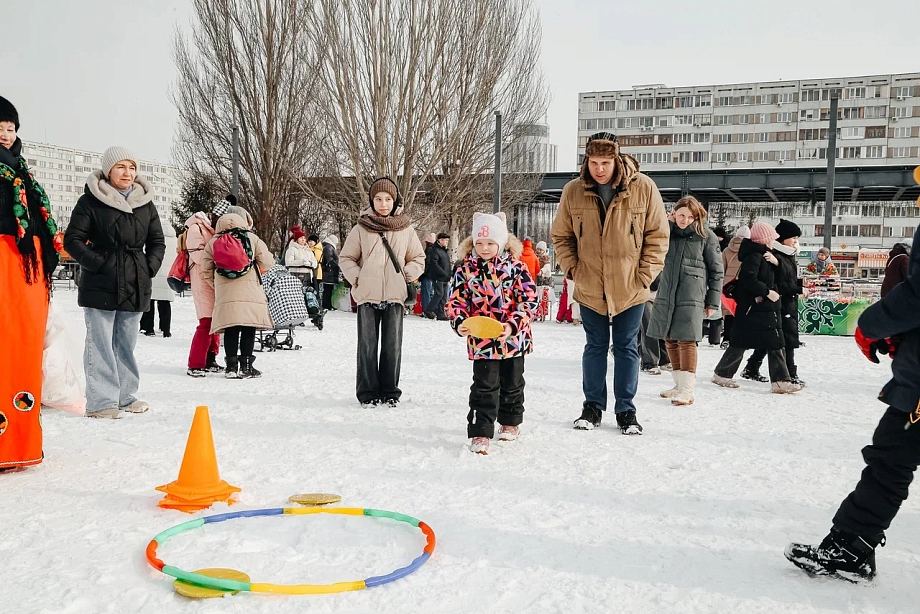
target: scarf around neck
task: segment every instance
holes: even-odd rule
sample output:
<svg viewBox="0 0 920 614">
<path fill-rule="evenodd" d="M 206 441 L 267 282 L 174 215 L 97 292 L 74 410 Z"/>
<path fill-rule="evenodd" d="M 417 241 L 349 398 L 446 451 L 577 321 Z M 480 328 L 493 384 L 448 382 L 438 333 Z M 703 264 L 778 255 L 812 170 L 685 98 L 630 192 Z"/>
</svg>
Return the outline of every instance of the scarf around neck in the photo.
<svg viewBox="0 0 920 614">
<path fill-rule="evenodd" d="M 402 214 L 394 216 L 381 217 L 374 214 L 369 214 L 360 216 L 357 223 L 367 230 L 376 233 L 400 231 L 410 226 L 411 220 L 408 215 Z"/>
<path fill-rule="evenodd" d="M 795 248 L 787 246 L 777 241 L 773 243 L 772 249 L 776 250 L 784 254 L 791 256 L 797 254 L 798 250 Z"/>
</svg>

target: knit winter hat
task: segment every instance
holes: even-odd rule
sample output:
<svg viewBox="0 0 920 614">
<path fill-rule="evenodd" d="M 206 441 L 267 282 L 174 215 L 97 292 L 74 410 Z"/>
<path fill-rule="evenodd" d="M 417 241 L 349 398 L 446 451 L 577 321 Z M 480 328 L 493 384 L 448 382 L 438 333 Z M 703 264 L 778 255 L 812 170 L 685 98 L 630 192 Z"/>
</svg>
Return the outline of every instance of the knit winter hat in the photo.
<svg viewBox="0 0 920 614">
<path fill-rule="evenodd" d="M 300 225 L 292 227 L 291 232 L 292 236 L 292 240 L 296 242 L 301 238 L 306 238 L 306 233 L 302 229 Z"/>
<path fill-rule="evenodd" d="M 225 214 L 230 205 L 229 201 L 223 200 L 215 204 L 212 209 L 212 212 L 215 216 L 219 217 Z"/>
<path fill-rule="evenodd" d="M 768 224 L 763 222 L 759 222 L 754 224 L 750 231 L 751 236 L 750 239 L 754 242 L 770 247 L 777 238 L 778 234 L 774 228 Z"/>
<path fill-rule="evenodd" d="M 474 243 L 478 240 L 483 239 L 492 241 L 498 244 L 500 250 L 504 250 L 507 245 L 509 235 L 505 213 L 500 211 L 498 214 L 486 214 L 477 212 L 473 214 L 472 235 Z"/>
<path fill-rule="evenodd" d="M 735 238 L 742 238 L 751 239 L 751 234 L 750 229 L 748 226 L 742 225 L 736 231 L 734 235 Z"/>
<path fill-rule="evenodd" d="M 373 200 L 376 194 L 383 192 L 391 195 L 394 201 L 394 207 L 391 215 L 395 213 L 397 207 L 401 202 L 397 185 L 390 179 L 386 177 L 382 177 L 373 182 L 369 191 L 369 199 L 372 209 L 373 207 Z"/>
<path fill-rule="evenodd" d="M 541 250 L 546 251 L 548 248 L 547 244 L 545 241 L 541 241 L 536 244 L 535 249 L 536 250 Z"/>
<path fill-rule="evenodd" d="M 14 105 L 5 98 L 0 97 L 0 121 L 8 121 L 13 123 L 17 132 L 20 127 L 18 112 Z"/>
<path fill-rule="evenodd" d="M 132 153 L 129 149 L 119 146 L 113 146 L 106 149 L 102 158 L 102 171 L 107 179 L 112 168 L 121 161 L 126 160 L 134 163 L 136 170 L 139 170 L 139 164 L 137 156 Z"/>
<path fill-rule="evenodd" d="M 433 232 L 428 234 L 425 238 L 425 242 L 429 243 L 430 244 L 434 244 L 437 240 L 437 235 Z"/>
<path fill-rule="evenodd" d="M 314 234 L 308 237 L 308 242 L 319 243 L 320 241 L 318 236 Z"/>
<path fill-rule="evenodd" d="M 802 234 L 800 227 L 790 220 L 781 219 L 779 223 L 775 228 L 778 235 L 777 241 L 781 242 L 794 237 L 800 237 Z"/>
</svg>

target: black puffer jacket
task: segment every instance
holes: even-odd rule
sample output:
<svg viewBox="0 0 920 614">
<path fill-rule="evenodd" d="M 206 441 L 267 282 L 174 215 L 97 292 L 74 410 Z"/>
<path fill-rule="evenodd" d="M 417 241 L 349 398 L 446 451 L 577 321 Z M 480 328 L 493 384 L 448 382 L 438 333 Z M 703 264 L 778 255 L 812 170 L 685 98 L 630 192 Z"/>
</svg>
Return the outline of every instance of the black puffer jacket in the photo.
<svg viewBox="0 0 920 614">
<path fill-rule="evenodd" d="M 152 187 L 140 177 L 136 179 L 133 190 L 126 201 L 103 177 L 101 171 L 97 171 L 88 178 L 84 194 L 76 203 L 64 240 L 66 250 L 81 265 L 82 274 L 79 286 L 78 302 L 81 307 L 132 312 L 144 312 L 149 309 L 151 296 L 151 281 L 161 266 L 165 252 L 165 242 L 160 220 L 154 204 Z"/>
<path fill-rule="evenodd" d="M 324 241 L 322 245 L 323 250 L 322 263 L 321 263 L 323 274 L 322 280 L 324 284 L 337 284 L 340 277 L 339 255 L 335 246 Z"/>
<path fill-rule="evenodd" d="M 426 250 L 425 275 L 429 280 L 436 282 L 447 282 L 451 280 L 453 276 L 453 270 L 451 267 L 450 257 L 446 249 L 435 243 Z"/>
<path fill-rule="evenodd" d="M 730 343 L 734 347 L 746 349 L 762 349 L 766 350 L 783 349 L 785 344 L 781 321 L 781 301 L 771 302 L 767 297 L 771 290 L 778 291 L 776 280 L 776 266 L 764 260 L 767 247 L 744 238 L 739 249 L 739 257 L 741 264 L 738 276 L 738 282 L 734 295 L 737 305 Z"/>
<path fill-rule="evenodd" d="M 879 397 L 881 401 L 899 410 L 910 413 L 917 412 L 913 419 L 920 419 L 920 250 L 914 249 L 911 254 L 907 279 L 893 288 L 885 297 L 868 308 L 861 316 L 858 324 L 865 336 L 875 339 L 900 337 L 900 344 L 892 362 L 892 378 L 884 387 Z M 913 245 L 920 245 L 920 227 L 917 228 Z"/>
<path fill-rule="evenodd" d="M 781 307 L 782 327 L 786 348 L 796 348 L 800 347 L 798 319 L 799 314 L 798 303 L 799 296 L 802 292 L 802 282 L 798 275 L 798 269 L 795 255 L 788 255 L 774 248 L 773 252 L 779 263 L 775 273 L 777 290 L 781 297 L 780 301 Z"/>
</svg>

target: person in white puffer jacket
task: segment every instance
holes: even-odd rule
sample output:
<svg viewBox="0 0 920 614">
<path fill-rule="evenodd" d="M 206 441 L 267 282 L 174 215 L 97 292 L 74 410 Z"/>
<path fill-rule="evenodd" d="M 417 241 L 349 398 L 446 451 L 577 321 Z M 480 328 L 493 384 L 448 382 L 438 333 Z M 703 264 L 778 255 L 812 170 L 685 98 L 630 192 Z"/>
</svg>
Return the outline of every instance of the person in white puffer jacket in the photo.
<svg viewBox="0 0 920 614">
<path fill-rule="evenodd" d="M 285 266 L 293 273 L 309 274 L 309 283 L 311 283 L 315 277 L 315 273 L 317 266 L 317 261 L 312 248 L 307 245 L 307 236 L 298 225 L 291 230 L 292 235 L 292 239 L 287 248 L 284 259 Z"/>
</svg>

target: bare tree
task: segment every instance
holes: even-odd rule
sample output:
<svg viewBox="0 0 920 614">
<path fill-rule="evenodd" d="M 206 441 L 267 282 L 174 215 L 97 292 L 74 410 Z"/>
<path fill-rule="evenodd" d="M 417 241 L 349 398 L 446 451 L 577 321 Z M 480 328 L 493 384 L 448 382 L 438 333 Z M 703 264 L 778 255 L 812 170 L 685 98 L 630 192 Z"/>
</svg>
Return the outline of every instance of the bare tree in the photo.
<svg viewBox="0 0 920 614">
<path fill-rule="evenodd" d="M 541 35 L 538 16 L 530 0 L 317 0 L 316 37 L 322 37 L 327 50 L 320 72 L 325 98 L 320 104 L 325 132 L 319 147 L 331 176 L 340 177 L 340 192 L 353 190 L 352 210 L 364 207 L 369 180 L 380 173 L 396 178 L 407 207 L 412 207 L 418 224 L 439 223 L 454 231 L 467 223 L 471 210 L 488 208 L 491 197 L 494 110 L 502 110 L 508 127 L 504 150 L 522 133 L 518 127 L 536 123 L 545 113 L 549 98 L 539 66 Z M 502 206 L 512 207 L 521 194 L 532 196 L 540 182 L 523 176 L 510 180 Z"/>
<path fill-rule="evenodd" d="M 179 74 L 170 95 L 179 112 L 181 126 L 173 150 L 177 162 L 191 173 L 214 173 L 229 185 L 232 160 L 232 127 L 240 126 L 240 201 L 251 211 L 257 228 L 275 248 L 286 234 L 285 224 L 297 215 L 302 198 L 291 178 L 310 174 L 316 126 L 313 103 L 321 45 L 316 32 L 309 34 L 306 29 L 314 14 L 310 0 L 193 0 L 196 18 L 189 41 L 178 31 L 174 41 L 174 60 Z"/>
</svg>

